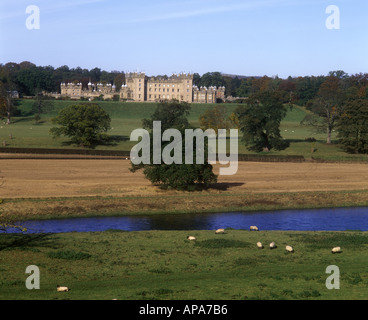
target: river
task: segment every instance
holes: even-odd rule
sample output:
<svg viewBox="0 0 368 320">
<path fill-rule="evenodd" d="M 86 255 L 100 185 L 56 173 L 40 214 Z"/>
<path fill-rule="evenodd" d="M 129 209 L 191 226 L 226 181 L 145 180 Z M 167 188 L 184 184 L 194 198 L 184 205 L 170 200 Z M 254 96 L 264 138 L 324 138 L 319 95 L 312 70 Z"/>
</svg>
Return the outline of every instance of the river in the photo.
<svg viewBox="0 0 368 320">
<path fill-rule="evenodd" d="M 214 230 L 218 228 L 249 229 L 249 226 L 256 225 L 261 230 L 287 230 L 310 231 L 336 231 L 355 230 L 368 231 L 368 207 L 355 207 L 353 208 L 338 208 L 291 210 L 287 210 L 256 212 L 201 213 L 186 214 L 134 216 L 100 217 L 76 218 L 27 221 L 21 224 L 26 227 L 29 233 L 48 233 L 104 231 L 111 229 L 116 229 L 130 231 L 157 230 Z"/>
</svg>

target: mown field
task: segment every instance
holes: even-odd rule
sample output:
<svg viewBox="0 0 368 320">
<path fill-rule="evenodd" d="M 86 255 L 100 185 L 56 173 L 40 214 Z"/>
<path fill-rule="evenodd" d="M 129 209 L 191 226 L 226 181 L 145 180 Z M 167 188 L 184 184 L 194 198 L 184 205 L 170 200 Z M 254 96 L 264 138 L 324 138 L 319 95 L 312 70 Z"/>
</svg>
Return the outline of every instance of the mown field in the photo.
<svg viewBox="0 0 368 320">
<path fill-rule="evenodd" d="M 75 101 L 55 101 L 54 108 L 51 112 L 42 115 L 40 123 L 36 124 L 31 109 L 33 100 L 18 100 L 19 115 L 13 118 L 13 124 L 8 126 L 3 122 L 0 126 L 0 142 L 6 141 L 9 148 L 14 147 L 43 148 L 78 148 L 75 146 L 71 145 L 69 139 L 62 137 L 53 139 L 49 133 L 50 128 L 53 127 L 51 120 L 64 107 L 71 104 L 80 103 Z M 367 161 L 367 156 L 346 154 L 337 143 L 336 138 L 336 131 L 333 136 L 334 140 L 332 145 L 325 145 L 326 136 L 322 133 L 316 133 L 313 128 L 300 125 L 300 122 L 304 117 L 307 111 L 303 108 L 295 105 L 288 113 L 282 122 L 280 129 L 283 137 L 290 142 L 290 147 L 281 151 L 271 151 L 266 155 L 301 155 L 308 159 L 312 158 L 336 161 Z M 142 127 L 142 119 L 147 118 L 152 114 L 156 107 L 156 103 L 141 103 L 109 102 L 106 101 L 102 102 L 98 102 L 109 114 L 112 119 L 111 129 L 108 133 L 112 138 L 108 144 L 96 146 L 96 149 L 119 150 L 130 151 L 135 143 L 129 141 L 130 133 L 135 129 Z M 192 104 L 189 120 L 194 126 L 199 127 L 199 116 L 207 109 L 213 107 L 213 105 L 201 104 Z M 246 148 L 239 138 L 239 154 L 252 154 Z M 225 104 L 229 114 L 234 111 L 237 106 L 236 104 Z M 306 142 L 307 138 L 315 138 L 317 142 Z"/>
<path fill-rule="evenodd" d="M 208 299 L 241 300 L 265 299 L 270 300 L 343 300 L 365 300 L 367 296 L 368 274 L 368 257 L 366 253 L 368 242 L 368 233 L 356 231 L 332 232 L 252 232 L 245 230 L 227 230 L 227 234 L 216 235 L 213 231 L 162 231 L 128 232 L 112 230 L 106 232 L 28 235 L 0 234 L 0 299 L 19 300 L 26 299 L 61 300 L 86 299 L 105 300 L 151 300 L 155 299 L 186 300 Z M 25 285 L 26 278 L 30 275 L 24 272 L 29 265 L 37 265 L 40 271 L 40 289 L 28 290 Z M 329 290 L 326 286 L 326 280 L 331 274 L 326 274 L 326 268 L 331 265 L 337 266 L 340 271 L 340 289 Z M 56 285 L 68 286 L 71 290 L 67 292 L 56 292 Z M 342 254 L 331 254 L 331 248 L 338 245 L 342 247 Z M 286 252 L 285 245 L 293 245 L 295 252 L 291 253 Z M 257 249 L 256 241 L 260 241 L 265 245 L 265 249 Z M 271 241 L 276 242 L 277 248 L 272 250 L 268 246 Z M 188 234 L 196 237 L 195 241 L 186 240 Z"/>
<path fill-rule="evenodd" d="M 239 162 L 237 174 L 230 176 L 218 176 L 218 183 L 207 190 L 192 192 L 160 189 L 145 178 L 142 172 L 129 172 L 130 160 L 36 159 L 1 159 L 1 198 L 3 202 L 0 207 L 3 217 L 11 217 L 23 220 L 38 218 L 45 218 L 73 216 L 80 217 L 90 215 L 102 216 L 107 215 L 120 215 L 199 212 L 218 212 L 285 209 L 360 206 L 368 206 L 368 171 L 364 163 L 321 163 L 303 162 L 299 163 L 279 162 Z M 219 165 L 215 165 L 214 171 L 217 175 Z"/>
</svg>

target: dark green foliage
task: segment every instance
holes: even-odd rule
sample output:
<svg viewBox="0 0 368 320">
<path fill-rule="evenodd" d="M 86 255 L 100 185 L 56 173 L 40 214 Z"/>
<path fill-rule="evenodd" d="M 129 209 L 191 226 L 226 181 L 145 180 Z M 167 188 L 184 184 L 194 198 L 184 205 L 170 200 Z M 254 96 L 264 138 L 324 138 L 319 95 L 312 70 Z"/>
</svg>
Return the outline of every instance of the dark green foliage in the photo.
<svg viewBox="0 0 368 320">
<path fill-rule="evenodd" d="M 189 122 L 187 118 L 191 109 L 190 104 L 184 102 L 178 103 L 180 102 L 176 100 L 172 100 L 167 102 L 163 102 L 157 105 L 157 107 L 155 111 L 152 115 L 150 119 L 142 119 L 143 128 L 147 129 L 152 130 L 153 126 L 153 121 L 161 121 L 161 128 L 162 132 L 168 129 L 175 129 L 182 130 L 189 127 Z"/>
<path fill-rule="evenodd" d="M 213 166 L 207 162 L 208 156 L 207 142 L 204 143 L 204 164 L 199 164 L 195 163 L 191 164 L 185 164 L 185 145 L 184 141 L 185 135 L 185 130 L 190 128 L 187 116 L 189 115 L 190 107 L 189 103 L 180 103 L 174 99 L 170 102 L 164 102 L 159 104 L 150 119 L 143 119 L 143 126 L 150 131 L 153 127 L 153 121 L 161 121 L 161 129 L 163 133 L 167 129 L 176 129 L 180 131 L 183 139 L 181 147 L 182 153 L 182 164 L 167 164 L 162 162 L 161 164 L 152 164 L 153 155 L 153 148 L 150 148 L 151 152 L 151 164 L 132 165 L 131 171 L 135 172 L 136 170 L 143 169 L 144 176 L 153 183 L 158 185 L 163 189 L 171 189 L 192 191 L 207 188 L 213 183 L 217 183 L 217 176 L 212 172 Z M 194 140 L 193 147 L 193 158 L 196 159 L 196 143 Z M 163 150 L 171 141 L 161 143 L 161 150 Z M 151 143 L 153 147 L 152 136 L 152 131 L 150 135 Z"/>
<path fill-rule="evenodd" d="M 368 153 L 368 99 L 356 99 L 350 101 L 346 103 L 344 111 L 338 122 L 338 138 L 339 138 L 344 150 L 349 153 L 361 153 L 365 154 Z"/>
<path fill-rule="evenodd" d="M 93 145 L 102 141 L 107 137 L 103 133 L 109 130 L 111 120 L 109 115 L 97 104 L 78 104 L 76 105 L 71 105 L 62 109 L 57 117 L 53 119 L 53 123 L 60 125 L 62 127 L 55 127 L 50 129 L 50 133 L 55 137 L 63 135 L 71 138 L 72 142 L 82 146 L 92 147 Z"/>
<path fill-rule="evenodd" d="M 282 119 L 284 118 L 287 112 L 287 108 L 284 104 L 284 96 L 278 92 L 265 91 L 253 95 L 249 98 L 246 104 L 238 107 L 235 111 L 238 117 L 240 124 L 240 129 L 243 134 L 243 140 L 250 151 L 255 151 L 260 152 L 265 149 L 270 150 L 272 149 L 281 150 L 288 146 L 281 136 L 279 127 Z"/>
</svg>

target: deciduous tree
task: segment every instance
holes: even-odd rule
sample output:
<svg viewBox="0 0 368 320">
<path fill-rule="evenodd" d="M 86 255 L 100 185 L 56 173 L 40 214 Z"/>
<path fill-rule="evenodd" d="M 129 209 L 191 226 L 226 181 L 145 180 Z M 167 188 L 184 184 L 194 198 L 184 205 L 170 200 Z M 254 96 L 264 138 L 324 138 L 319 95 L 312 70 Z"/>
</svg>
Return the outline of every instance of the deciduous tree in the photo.
<svg viewBox="0 0 368 320">
<path fill-rule="evenodd" d="M 105 132 L 109 131 L 111 121 L 110 116 L 97 104 L 90 103 L 84 104 L 71 105 L 62 109 L 57 117 L 53 119 L 53 123 L 61 126 L 59 127 L 50 128 L 50 133 L 55 137 L 62 135 L 70 137 L 72 142 L 82 146 L 92 147 L 95 144 L 99 143 L 106 138 Z"/>
<path fill-rule="evenodd" d="M 148 180 L 164 189 L 173 189 L 193 191 L 199 189 L 209 187 L 210 184 L 217 182 L 217 176 L 213 173 L 213 169 L 212 165 L 208 163 L 208 154 L 207 141 L 204 145 L 204 164 L 198 164 L 195 162 L 196 156 L 196 141 L 193 142 L 193 154 L 194 164 L 185 164 L 185 144 L 183 141 L 181 146 L 182 154 L 182 164 L 167 164 L 163 162 L 159 164 L 142 164 L 136 165 L 132 163 L 131 171 L 133 172 L 142 169 L 145 176 Z M 189 115 L 190 105 L 184 102 L 180 103 L 174 99 L 173 101 L 160 103 L 153 114 L 150 119 L 143 119 L 143 125 L 150 133 L 151 145 L 153 146 L 152 138 L 153 134 L 152 130 L 153 126 L 153 121 L 161 121 L 161 129 L 163 133 L 167 129 L 176 129 L 180 131 L 182 137 L 185 137 L 185 129 L 193 129 L 189 124 L 187 117 Z M 173 143 L 173 141 L 163 141 L 161 145 L 161 153 L 169 143 Z M 152 153 L 153 151 L 151 147 L 151 162 L 153 158 Z"/>
<path fill-rule="evenodd" d="M 350 153 L 368 153 L 368 99 L 355 99 L 349 101 L 345 104 L 345 108 L 342 114 L 337 123 L 338 135 L 339 140 L 345 150 Z"/>
<path fill-rule="evenodd" d="M 279 127 L 281 121 L 285 116 L 287 112 L 287 108 L 284 104 L 283 96 L 280 92 L 262 91 L 249 97 L 245 104 L 238 107 L 235 112 L 239 120 L 240 125 L 240 129 L 243 134 L 243 140 L 247 146 L 248 150 L 260 152 L 260 151 L 273 149 L 280 150 L 286 148 L 288 145 L 286 141 L 281 136 Z"/>
</svg>

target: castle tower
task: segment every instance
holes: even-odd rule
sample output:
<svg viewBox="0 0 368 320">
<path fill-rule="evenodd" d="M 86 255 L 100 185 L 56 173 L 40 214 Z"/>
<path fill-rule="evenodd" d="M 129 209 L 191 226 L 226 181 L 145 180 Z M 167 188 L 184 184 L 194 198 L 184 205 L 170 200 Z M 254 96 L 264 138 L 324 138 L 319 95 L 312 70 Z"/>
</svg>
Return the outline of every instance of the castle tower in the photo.
<svg viewBox="0 0 368 320">
<path fill-rule="evenodd" d="M 182 73 L 178 75 L 178 77 L 180 81 L 180 95 L 179 102 L 184 101 L 190 103 L 193 101 L 193 74 L 188 74 Z"/>
<path fill-rule="evenodd" d="M 146 101 L 147 99 L 147 78 L 144 73 L 139 72 L 135 72 L 133 73 L 127 73 L 126 76 L 126 83 L 127 87 L 132 93 L 132 97 L 131 97 L 134 101 L 141 102 Z"/>
</svg>

